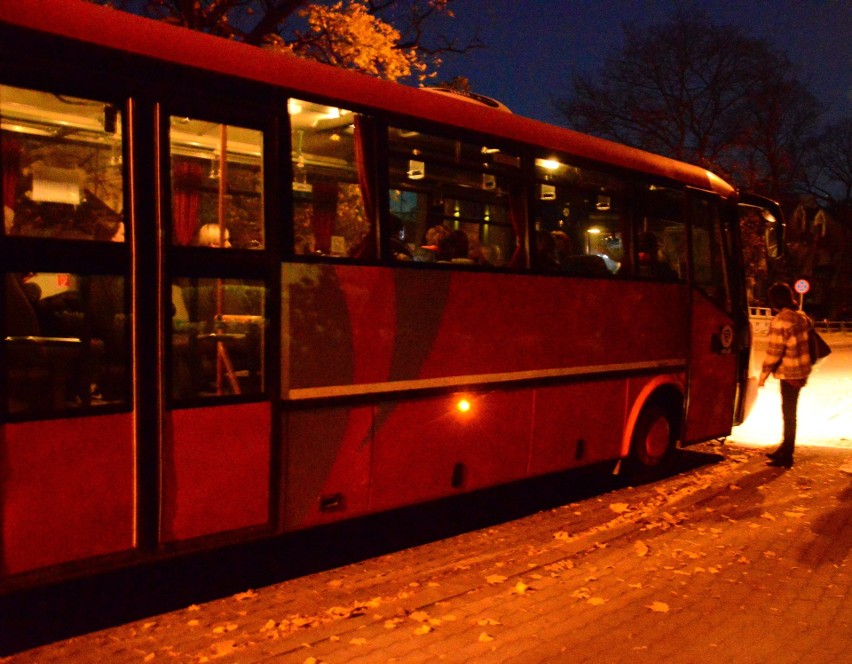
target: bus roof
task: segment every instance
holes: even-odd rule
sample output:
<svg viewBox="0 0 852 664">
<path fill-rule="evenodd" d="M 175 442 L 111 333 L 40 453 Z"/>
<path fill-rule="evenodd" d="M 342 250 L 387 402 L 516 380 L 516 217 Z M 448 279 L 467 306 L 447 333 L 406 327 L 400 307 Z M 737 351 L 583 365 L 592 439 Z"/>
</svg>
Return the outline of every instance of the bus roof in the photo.
<svg viewBox="0 0 852 664">
<path fill-rule="evenodd" d="M 674 180 L 729 197 L 735 190 L 719 177 L 702 168 L 598 138 L 457 98 L 386 81 L 354 72 L 216 37 L 79 0 L 29 0 L 0 3 L 0 22 L 158 60 L 289 89 L 304 95 L 335 99 L 338 103 L 362 107 L 374 106 L 386 111 L 427 121 L 445 123 L 447 118 L 453 118 L 452 126 L 534 146 L 545 152 L 552 150 Z"/>
</svg>

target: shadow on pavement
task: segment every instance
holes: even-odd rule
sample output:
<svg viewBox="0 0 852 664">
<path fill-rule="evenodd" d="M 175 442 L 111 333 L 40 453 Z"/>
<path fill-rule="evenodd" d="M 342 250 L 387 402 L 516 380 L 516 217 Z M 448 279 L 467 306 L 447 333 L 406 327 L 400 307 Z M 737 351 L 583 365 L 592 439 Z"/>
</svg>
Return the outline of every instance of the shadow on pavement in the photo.
<svg viewBox="0 0 852 664">
<path fill-rule="evenodd" d="M 257 588 L 513 520 L 568 503 L 581 501 L 633 484 L 628 478 L 612 475 L 610 465 L 565 472 L 451 498 L 262 541 L 142 565 L 0 596 L 0 655 L 7 654 L 224 597 L 251 588 Z M 681 449 L 657 480 L 720 461 L 722 456 Z"/>
</svg>

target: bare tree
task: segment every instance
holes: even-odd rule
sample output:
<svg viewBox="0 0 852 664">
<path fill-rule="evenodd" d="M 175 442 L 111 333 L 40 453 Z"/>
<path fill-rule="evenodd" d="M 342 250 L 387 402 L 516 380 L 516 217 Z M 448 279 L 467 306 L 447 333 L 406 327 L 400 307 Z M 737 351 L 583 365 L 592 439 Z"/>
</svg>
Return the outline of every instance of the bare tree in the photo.
<svg viewBox="0 0 852 664">
<path fill-rule="evenodd" d="M 852 115 L 827 126 L 817 139 L 815 150 L 811 157 L 807 187 L 809 192 L 830 207 L 844 206 L 852 209 Z"/>
<path fill-rule="evenodd" d="M 476 36 L 464 39 L 448 36 L 432 26 L 452 17 L 451 0 L 89 0 L 98 4 L 107 5 L 232 40 L 288 51 L 304 57 L 394 80 L 412 77 L 422 80 L 435 75 L 443 57 L 449 54 L 459 54 L 484 46 Z"/>
<path fill-rule="evenodd" d="M 572 97 L 555 102 L 564 119 L 574 128 L 711 168 L 740 184 L 784 199 L 793 194 L 802 175 L 806 146 L 816 130 L 820 114 L 819 104 L 796 79 L 790 61 L 762 41 L 748 37 L 735 27 L 715 25 L 702 15 L 678 13 L 670 21 L 643 31 L 625 26 L 625 47 L 603 63 L 600 73 L 574 77 Z"/>
</svg>

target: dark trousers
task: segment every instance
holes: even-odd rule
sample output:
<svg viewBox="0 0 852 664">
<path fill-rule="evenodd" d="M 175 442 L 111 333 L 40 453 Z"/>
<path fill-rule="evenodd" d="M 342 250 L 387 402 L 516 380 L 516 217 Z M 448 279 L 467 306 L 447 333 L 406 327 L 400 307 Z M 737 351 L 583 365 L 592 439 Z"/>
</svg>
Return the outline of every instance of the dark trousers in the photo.
<svg viewBox="0 0 852 664">
<path fill-rule="evenodd" d="M 781 400 L 784 430 L 783 441 L 778 451 L 785 456 L 792 457 L 794 453 L 797 423 L 797 405 L 803 381 L 789 381 L 780 379 L 781 391 Z"/>
</svg>

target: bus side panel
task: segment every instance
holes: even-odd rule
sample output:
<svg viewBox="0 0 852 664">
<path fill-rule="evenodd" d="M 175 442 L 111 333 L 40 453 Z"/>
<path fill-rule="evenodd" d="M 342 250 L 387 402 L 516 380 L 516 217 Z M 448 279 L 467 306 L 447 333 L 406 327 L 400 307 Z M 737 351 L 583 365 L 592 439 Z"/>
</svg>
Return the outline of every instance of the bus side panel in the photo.
<svg viewBox="0 0 852 664">
<path fill-rule="evenodd" d="M 131 549 L 134 545 L 134 459 L 132 414 L 119 414 L 10 424 L 3 425 L 0 453 L 0 514 L 3 573 L 13 574 L 43 567 Z"/>
<path fill-rule="evenodd" d="M 540 388 L 536 390 L 535 418 L 530 469 L 531 474 L 542 474 L 600 461 L 616 459 L 620 456 L 621 441 L 625 408 L 625 387 L 624 380 L 584 382 L 562 386 Z"/>
<path fill-rule="evenodd" d="M 379 511 L 525 478 L 528 461 L 532 414 L 532 390 L 514 390 L 471 394 L 458 394 L 398 403 L 387 402 L 378 404 L 371 484 L 371 510 Z M 459 408 L 460 399 L 467 399 L 471 408 L 463 413 Z"/>
<path fill-rule="evenodd" d="M 351 408 L 321 408 L 291 412 L 287 418 L 287 451 L 285 529 L 292 530 L 356 516 L 368 512 L 370 466 L 372 449 L 373 406 Z"/>
<path fill-rule="evenodd" d="M 270 449 L 270 403 L 247 404 L 174 410 L 170 412 L 163 449 L 162 501 L 163 505 L 161 540 L 166 541 L 180 540 L 253 526 L 266 524 L 269 519 Z"/>
<path fill-rule="evenodd" d="M 625 371 L 640 364 L 653 369 L 657 363 L 686 362 L 688 333 L 687 306 L 688 289 L 684 284 L 646 283 L 607 279 L 553 278 L 484 272 L 376 268 L 359 266 L 296 264 L 285 265 L 287 326 L 290 335 L 282 358 L 285 396 L 335 396 L 359 385 L 379 385 L 379 391 L 446 384 L 447 377 L 486 376 L 496 381 L 511 380 L 521 373 L 563 370 Z"/>
</svg>

